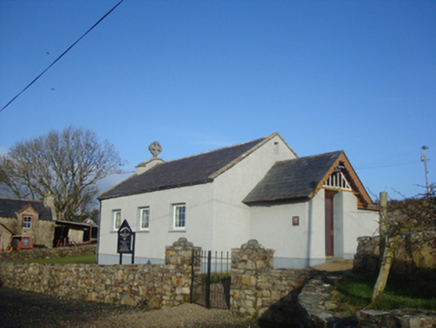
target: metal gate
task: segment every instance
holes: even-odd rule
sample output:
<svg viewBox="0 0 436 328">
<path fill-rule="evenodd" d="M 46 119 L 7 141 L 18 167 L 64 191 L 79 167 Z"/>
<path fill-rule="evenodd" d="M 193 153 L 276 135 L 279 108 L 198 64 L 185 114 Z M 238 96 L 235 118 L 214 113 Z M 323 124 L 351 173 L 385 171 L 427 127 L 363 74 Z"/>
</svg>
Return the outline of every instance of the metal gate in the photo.
<svg viewBox="0 0 436 328">
<path fill-rule="evenodd" d="M 230 272 L 231 266 L 231 257 L 229 256 L 229 252 L 212 253 L 212 251 L 197 251 L 193 250 L 191 266 L 192 270 L 191 279 L 190 302 L 204 306 L 209 309 L 213 308 L 230 309 L 230 296 L 231 276 Z"/>
</svg>

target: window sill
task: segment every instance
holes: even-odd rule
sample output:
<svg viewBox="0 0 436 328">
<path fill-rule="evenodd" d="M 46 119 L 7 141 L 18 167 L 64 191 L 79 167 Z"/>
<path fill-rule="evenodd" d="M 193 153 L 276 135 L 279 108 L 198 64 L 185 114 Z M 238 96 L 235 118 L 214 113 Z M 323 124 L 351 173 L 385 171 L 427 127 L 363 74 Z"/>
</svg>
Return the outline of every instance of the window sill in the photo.
<svg viewBox="0 0 436 328">
<path fill-rule="evenodd" d="M 150 233 L 150 230 L 139 230 L 137 231 L 135 232 L 137 233 Z"/>
<path fill-rule="evenodd" d="M 170 233 L 186 233 L 186 229 L 174 229 L 172 230 L 167 231 Z"/>
</svg>

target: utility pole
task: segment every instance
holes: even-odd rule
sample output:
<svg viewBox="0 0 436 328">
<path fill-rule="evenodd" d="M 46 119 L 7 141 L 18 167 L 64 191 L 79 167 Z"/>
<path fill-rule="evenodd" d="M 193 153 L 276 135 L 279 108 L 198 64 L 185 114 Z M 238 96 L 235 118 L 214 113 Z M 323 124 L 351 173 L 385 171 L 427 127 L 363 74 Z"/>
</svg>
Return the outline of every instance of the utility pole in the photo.
<svg viewBox="0 0 436 328">
<path fill-rule="evenodd" d="M 428 147 L 426 146 L 422 146 L 423 152 L 422 156 L 421 157 L 421 161 L 423 161 L 425 166 L 425 171 L 426 185 L 427 195 L 429 195 L 429 188 L 428 179 L 427 162 L 426 153 L 426 149 L 428 149 Z"/>
</svg>

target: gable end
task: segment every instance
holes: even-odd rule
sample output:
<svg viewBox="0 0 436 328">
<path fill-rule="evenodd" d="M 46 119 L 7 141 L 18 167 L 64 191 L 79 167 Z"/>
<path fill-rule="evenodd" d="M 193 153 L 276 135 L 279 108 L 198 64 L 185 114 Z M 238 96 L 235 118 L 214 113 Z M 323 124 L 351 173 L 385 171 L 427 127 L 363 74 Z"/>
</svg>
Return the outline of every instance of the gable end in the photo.
<svg viewBox="0 0 436 328">
<path fill-rule="evenodd" d="M 361 209 L 369 209 L 367 208 L 376 209 L 371 199 L 367 192 L 350 163 L 344 152 L 342 151 L 340 155 L 310 195 L 309 197 L 313 197 L 321 188 L 326 189 L 335 190 L 339 189 L 326 186 L 325 187 L 325 183 L 329 178 L 339 167 L 341 172 L 350 186 L 351 190 L 358 200 L 358 208 Z M 338 188 L 341 190 L 347 190 L 344 188 Z"/>
</svg>

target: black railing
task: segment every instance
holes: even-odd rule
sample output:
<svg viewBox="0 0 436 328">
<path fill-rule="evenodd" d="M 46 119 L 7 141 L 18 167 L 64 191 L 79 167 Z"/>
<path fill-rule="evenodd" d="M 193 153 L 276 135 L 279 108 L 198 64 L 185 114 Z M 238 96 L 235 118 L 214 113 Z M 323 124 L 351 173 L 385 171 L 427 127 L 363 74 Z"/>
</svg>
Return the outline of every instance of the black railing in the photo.
<svg viewBox="0 0 436 328">
<path fill-rule="evenodd" d="M 230 294 L 231 276 L 230 272 L 231 266 L 231 258 L 228 252 L 214 252 L 214 257 L 212 251 L 193 251 L 192 256 L 192 270 L 191 293 L 190 298 L 192 303 L 197 303 L 203 305 L 207 308 L 230 308 Z"/>
</svg>

